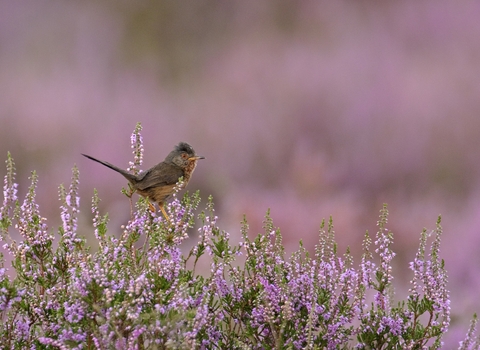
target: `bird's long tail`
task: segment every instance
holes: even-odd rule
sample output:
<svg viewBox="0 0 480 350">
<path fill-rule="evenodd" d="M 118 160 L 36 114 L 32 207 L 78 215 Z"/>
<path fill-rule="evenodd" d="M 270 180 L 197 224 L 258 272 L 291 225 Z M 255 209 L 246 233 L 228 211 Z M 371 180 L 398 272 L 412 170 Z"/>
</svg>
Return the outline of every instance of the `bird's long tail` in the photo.
<svg viewBox="0 0 480 350">
<path fill-rule="evenodd" d="M 88 155 L 84 154 L 81 154 L 84 156 L 105 166 L 123 175 L 128 181 L 133 183 L 133 185 L 136 181 L 136 176 L 128 172 L 109 163 L 105 161 L 100 160 Z"/>
</svg>

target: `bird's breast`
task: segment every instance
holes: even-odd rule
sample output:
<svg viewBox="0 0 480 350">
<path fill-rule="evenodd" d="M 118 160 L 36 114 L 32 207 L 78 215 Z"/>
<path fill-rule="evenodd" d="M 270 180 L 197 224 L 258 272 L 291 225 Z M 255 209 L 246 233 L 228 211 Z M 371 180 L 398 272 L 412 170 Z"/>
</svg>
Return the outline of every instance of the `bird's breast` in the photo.
<svg viewBox="0 0 480 350">
<path fill-rule="evenodd" d="M 191 161 L 184 170 L 184 174 L 183 178 L 184 182 L 184 186 L 186 186 L 188 183 L 194 171 L 197 164 L 196 164 L 197 162 L 195 161 Z"/>
</svg>

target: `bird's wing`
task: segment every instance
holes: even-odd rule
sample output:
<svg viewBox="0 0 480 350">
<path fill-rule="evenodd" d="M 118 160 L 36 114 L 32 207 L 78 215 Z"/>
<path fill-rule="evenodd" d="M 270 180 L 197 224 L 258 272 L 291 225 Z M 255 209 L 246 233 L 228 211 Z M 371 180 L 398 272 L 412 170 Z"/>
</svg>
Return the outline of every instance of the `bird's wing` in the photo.
<svg viewBox="0 0 480 350">
<path fill-rule="evenodd" d="M 164 163 L 162 162 L 154 167 L 138 175 L 138 180 L 136 187 L 140 190 L 144 190 L 148 188 L 153 187 L 164 185 L 172 185 L 178 182 L 178 179 L 183 176 L 183 172 L 181 168 L 172 164 Z"/>
</svg>

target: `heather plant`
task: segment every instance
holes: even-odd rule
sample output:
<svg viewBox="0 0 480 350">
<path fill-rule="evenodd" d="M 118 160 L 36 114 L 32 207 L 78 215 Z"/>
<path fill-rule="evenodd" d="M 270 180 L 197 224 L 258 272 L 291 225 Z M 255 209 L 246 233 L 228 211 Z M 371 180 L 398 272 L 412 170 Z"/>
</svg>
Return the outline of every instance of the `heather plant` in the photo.
<svg viewBox="0 0 480 350">
<path fill-rule="evenodd" d="M 241 242 L 234 244 L 228 233 L 218 227 L 212 198 L 209 197 L 204 210 L 196 216 L 200 203 L 200 193 L 180 195 L 177 191 L 166 208 L 170 221 L 151 211 L 146 199 L 140 198 L 122 232 L 107 233 L 108 215 L 100 213 L 98 193 L 94 190 L 92 202 L 93 232 L 99 251 L 91 252 L 85 239 L 78 235 L 79 195 L 79 170 L 74 166 L 71 184 L 68 188 L 60 185 L 59 194 L 62 225 L 55 236 L 50 232 L 35 200 L 38 177 L 33 171 L 31 185 L 23 202 L 18 199 L 13 157 L 7 153 L 7 166 L 0 217 L 1 238 L 5 253 L 11 256 L 12 267 L 5 267 L 3 256 L 0 271 L 0 349 L 411 349 L 439 349 L 450 322 L 450 304 L 445 266 L 440 256 L 441 227 L 439 218 L 434 230 L 421 232 L 418 252 L 410 265 L 412 276 L 407 300 L 395 302 L 392 284 L 393 234 L 387 229 L 388 211 L 385 205 L 380 212 L 376 235 L 364 234 L 362 259 L 356 267 L 348 249 L 343 255 L 337 251 L 333 220 L 322 221 L 317 244 L 309 250 L 300 243 L 298 250 L 289 256 L 284 251 L 280 230 L 275 227 L 268 211 L 264 223 L 264 233 L 251 237 L 246 218 L 241 225 Z M 143 155 L 141 128 L 138 124 L 131 138 L 135 158 L 129 170 L 138 171 Z M 480 349 L 480 340 L 476 334 L 477 319 L 474 315 L 471 326 L 458 349 Z M 182 253 L 182 245 L 188 238 L 198 241 L 188 253 Z M 208 261 L 209 272 L 199 271 L 199 261 Z M 12 238 L 15 232 L 21 237 L 17 241 Z"/>
</svg>

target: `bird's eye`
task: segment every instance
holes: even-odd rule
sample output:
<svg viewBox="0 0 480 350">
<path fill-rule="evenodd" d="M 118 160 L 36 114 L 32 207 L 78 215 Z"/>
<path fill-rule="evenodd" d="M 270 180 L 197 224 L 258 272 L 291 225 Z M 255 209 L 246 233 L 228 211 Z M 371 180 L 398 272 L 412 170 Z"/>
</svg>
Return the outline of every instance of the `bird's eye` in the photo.
<svg viewBox="0 0 480 350">
<path fill-rule="evenodd" d="M 181 153 L 183 154 L 181 155 L 183 159 L 187 159 L 188 157 L 189 156 L 185 153 Z"/>
</svg>

